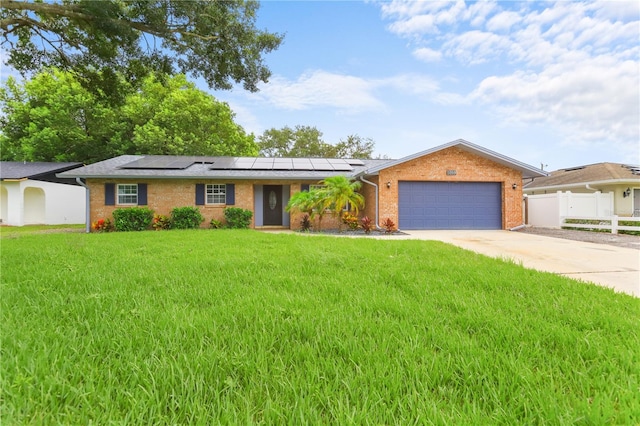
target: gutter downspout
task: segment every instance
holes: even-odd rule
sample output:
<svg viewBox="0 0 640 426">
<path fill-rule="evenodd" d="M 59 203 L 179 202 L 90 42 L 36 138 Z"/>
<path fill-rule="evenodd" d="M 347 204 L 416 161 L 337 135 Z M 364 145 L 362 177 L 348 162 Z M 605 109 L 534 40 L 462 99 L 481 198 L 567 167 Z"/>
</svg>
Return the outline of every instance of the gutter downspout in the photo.
<svg viewBox="0 0 640 426">
<path fill-rule="evenodd" d="M 90 190 L 88 186 L 78 177 L 76 177 L 76 182 L 81 186 L 85 188 L 85 198 L 86 196 L 85 205 L 86 203 L 85 209 L 86 233 L 90 233 L 91 229 L 90 218 Z"/>
<path fill-rule="evenodd" d="M 585 188 L 589 190 L 591 190 L 595 192 L 600 192 L 600 190 L 598 189 L 593 188 L 589 185 L 591 184 L 585 184 Z"/>
<path fill-rule="evenodd" d="M 374 186 L 375 190 L 375 223 L 376 229 L 380 231 L 383 230 L 379 225 L 379 189 L 378 185 L 374 183 L 367 180 L 361 175 L 360 178 L 361 181 L 367 184 Z"/>
</svg>

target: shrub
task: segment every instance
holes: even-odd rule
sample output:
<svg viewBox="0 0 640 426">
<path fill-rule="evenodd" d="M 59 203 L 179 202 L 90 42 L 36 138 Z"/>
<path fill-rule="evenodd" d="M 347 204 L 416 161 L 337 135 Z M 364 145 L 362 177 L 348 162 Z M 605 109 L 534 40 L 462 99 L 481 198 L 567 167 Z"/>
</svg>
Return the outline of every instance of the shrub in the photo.
<svg viewBox="0 0 640 426">
<path fill-rule="evenodd" d="M 312 227 L 311 217 L 307 214 L 305 214 L 301 219 L 300 221 L 301 231 L 306 232 L 310 231 Z"/>
<path fill-rule="evenodd" d="M 171 228 L 176 229 L 197 229 L 204 220 L 204 218 L 197 207 L 188 207 L 177 207 L 172 210 L 171 215 Z"/>
<path fill-rule="evenodd" d="M 370 234 L 374 227 L 373 221 L 368 216 L 364 216 L 361 220 L 361 224 L 360 225 L 363 230 L 366 234 Z"/>
<path fill-rule="evenodd" d="M 388 233 L 393 233 L 396 229 L 396 225 L 390 218 L 386 218 L 382 225 L 385 229 L 385 232 Z"/>
<path fill-rule="evenodd" d="M 349 229 L 354 230 L 358 228 L 358 217 L 348 212 L 344 212 L 341 219 L 343 224 L 347 225 Z"/>
<path fill-rule="evenodd" d="M 108 218 L 106 219 L 99 219 L 95 222 L 92 225 L 92 229 L 93 229 L 98 232 L 109 232 L 114 230 L 113 225 L 110 219 Z"/>
<path fill-rule="evenodd" d="M 131 207 L 129 208 L 117 208 L 113 213 L 115 230 L 120 231 L 140 231 L 147 230 L 152 224 L 154 211 L 146 207 Z"/>
<path fill-rule="evenodd" d="M 224 209 L 224 214 L 228 227 L 234 229 L 246 229 L 250 227 L 252 216 L 252 212 L 241 208 L 233 207 L 229 207 Z"/>
<path fill-rule="evenodd" d="M 156 214 L 153 217 L 152 223 L 152 227 L 156 230 L 165 230 L 170 229 L 171 224 L 171 220 L 168 216 L 164 215 Z"/>
<path fill-rule="evenodd" d="M 210 229 L 219 229 L 223 228 L 223 223 L 220 221 L 215 219 L 211 219 L 209 226 Z"/>
</svg>

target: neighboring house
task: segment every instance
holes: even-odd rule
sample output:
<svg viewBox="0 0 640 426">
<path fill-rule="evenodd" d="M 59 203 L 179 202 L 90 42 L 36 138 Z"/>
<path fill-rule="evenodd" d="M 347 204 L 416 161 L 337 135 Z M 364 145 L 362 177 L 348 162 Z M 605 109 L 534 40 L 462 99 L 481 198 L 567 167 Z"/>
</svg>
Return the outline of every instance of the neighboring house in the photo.
<svg viewBox="0 0 640 426">
<path fill-rule="evenodd" d="M 300 214 L 288 214 L 284 209 L 293 193 L 305 190 L 326 177 L 344 175 L 361 181 L 366 204 L 361 214 L 374 218 L 379 224 L 389 217 L 402 229 L 509 229 L 522 224 L 522 179 L 546 175 L 544 171 L 463 140 L 458 140 L 397 160 L 298 158 L 191 157 L 138 155 L 125 155 L 59 174 L 60 178 L 83 178 L 90 191 L 90 222 L 110 217 L 114 209 L 135 205 L 147 206 L 160 214 L 169 215 L 173 207 L 198 206 L 205 218 L 204 227 L 212 218 L 222 220 L 224 207 L 233 206 L 252 210 L 254 228 L 271 226 L 295 229 L 299 228 Z M 322 223 L 329 225 L 327 218 Z"/>
<path fill-rule="evenodd" d="M 8 162 L 2 161 L 0 165 L 0 221 L 5 225 L 20 226 L 30 224 L 80 224 L 85 223 L 86 190 L 73 179 L 56 177 L 56 173 L 67 171 L 82 166 L 82 163 L 23 162 Z"/>
<path fill-rule="evenodd" d="M 615 163 L 598 163 L 589 165 L 575 167 L 554 171 L 545 177 L 538 177 L 529 182 L 525 182 L 523 192 L 527 195 L 536 195 L 570 191 L 572 193 L 593 193 L 597 192 L 608 193 L 613 193 L 614 209 L 613 214 L 621 216 L 640 216 L 640 166 L 634 166 Z"/>
</svg>

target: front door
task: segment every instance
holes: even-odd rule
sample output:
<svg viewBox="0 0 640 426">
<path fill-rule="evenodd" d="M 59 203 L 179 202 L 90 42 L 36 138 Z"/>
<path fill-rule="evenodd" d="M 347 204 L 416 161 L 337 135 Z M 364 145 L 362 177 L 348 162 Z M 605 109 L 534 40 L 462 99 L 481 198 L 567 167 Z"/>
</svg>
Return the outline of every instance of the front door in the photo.
<svg viewBox="0 0 640 426">
<path fill-rule="evenodd" d="M 263 188 L 263 224 L 266 226 L 282 226 L 282 214 L 283 210 L 282 201 L 282 186 L 278 185 L 265 185 Z"/>
</svg>

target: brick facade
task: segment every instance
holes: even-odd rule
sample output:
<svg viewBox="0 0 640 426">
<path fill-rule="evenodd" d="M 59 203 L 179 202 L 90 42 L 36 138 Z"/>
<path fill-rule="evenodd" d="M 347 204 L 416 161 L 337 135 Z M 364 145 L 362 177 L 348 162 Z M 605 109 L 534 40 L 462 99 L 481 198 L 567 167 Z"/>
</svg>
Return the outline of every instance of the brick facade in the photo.
<svg viewBox="0 0 640 426">
<path fill-rule="evenodd" d="M 379 199 L 379 222 L 389 218 L 398 224 L 398 181 L 500 182 L 502 187 L 502 228 L 508 229 L 522 224 L 522 174 L 518 171 L 454 146 L 379 171 L 378 176 L 367 176 L 367 180 L 378 185 Z M 195 184 L 226 184 L 233 183 L 235 187 L 235 207 L 254 211 L 254 184 L 265 185 L 289 185 L 291 195 L 301 190 L 301 182 L 288 180 L 258 181 L 243 180 L 229 181 L 193 179 L 91 179 L 86 180 L 90 191 L 90 219 L 92 223 L 101 218 L 111 218 L 114 210 L 123 206 L 105 206 L 105 183 L 121 184 L 125 183 L 136 184 L 143 183 L 147 185 L 147 206 L 158 214 L 169 215 L 174 207 L 195 206 Z M 365 196 L 365 206 L 360 213 L 360 217 L 366 216 L 375 219 L 375 187 L 363 181 L 360 191 Z M 204 205 L 198 207 L 205 219 L 201 227 L 207 227 L 211 219 L 224 221 L 224 206 Z M 327 213 L 322 220 L 322 229 L 337 228 L 340 220 Z M 299 229 L 302 213 L 291 213 L 290 224 L 291 229 Z M 447 170 L 455 170 L 455 175 L 448 175 Z M 314 222 L 314 229 L 318 228 L 318 218 Z M 305 181 L 304 184 L 315 184 L 315 181 Z M 518 184 L 516 189 L 511 189 L 514 183 Z M 251 226 L 255 227 L 255 214 Z"/>
<path fill-rule="evenodd" d="M 379 190 L 379 220 L 383 221 L 388 217 L 398 224 L 398 181 L 446 181 L 469 182 L 500 182 L 502 186 L 502 211 L 503 229 L 509 229 L 523 224 L 522 209 L 522 176 L 520 172 L 513 169 L 455 147 L 451 147 L 426 156 L 420 157 L 380 171 L 378 181 L 381 182 Z M 447 175 L 447 170 L 455 170 L 455 175 Z M 513 183 L 517 183 L 517 189 L 512 189 Z M 390 187 L 385 186 L 390 181 Z"/>
<path fill-rule="evenodd" d="M 101 218 L 111 218 L 114 210 L 118 208 L 125 208 L 131 206 L 105 205 L 105 183 L 130 184 L 137 184 L 142 183 L 147 184 L 147 206 L 156 213 L 169 216 L 174 207 L 197 206 L 205 219 L 201 226 L 207 228 L 211 219 L 223 221 L 224 217 L 224 205 L 209 205 L 195 206 L 195 187 L 196 183 L 213 184 L 226 184 L 231 183 L 235 184 L 235 202 L 233 206 L 253 211 L 253 182 L 241 181 L 197 180 L 133 179 L 106 180 L 102 179 L 87 179 L 87 185 L 90 191 L 90 218 L 92 223 Z"/>
</svg>

